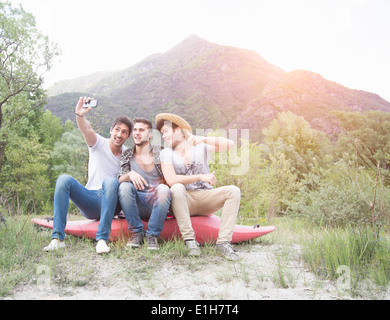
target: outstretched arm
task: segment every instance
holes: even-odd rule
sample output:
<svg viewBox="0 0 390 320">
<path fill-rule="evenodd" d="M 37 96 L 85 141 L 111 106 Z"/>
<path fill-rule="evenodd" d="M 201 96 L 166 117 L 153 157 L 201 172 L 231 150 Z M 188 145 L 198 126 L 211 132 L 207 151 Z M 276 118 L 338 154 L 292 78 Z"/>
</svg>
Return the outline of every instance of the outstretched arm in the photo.
<svg viewBox="0 0 390 320">
<path fill-rule="evenodd" d="M 210 152 L 221 152 L 230 150 L 234 145 L 234 143 L 232 140 L 222 137 L 209 137 L 190 135 L 188 139 L 187 140 L 191 145 L 195 146 L 199 144 L 203 143 L 207 144 Z"/>
<path fill-rule="evenodd" d="M 76 117 L 77 124 L 84 137 L 84 139 L 88 146 L 91 147 L 96 144 L 97 140 L 97 137 L 89 122 L 89 121 L 86 120 L 85 116 L 91 109 L 91 107 L 87 108 L 82 107 L 85 101 L 86 102 L 92 99 L 84 97 L 80 97 L 75 109 Z"/>
</svg>

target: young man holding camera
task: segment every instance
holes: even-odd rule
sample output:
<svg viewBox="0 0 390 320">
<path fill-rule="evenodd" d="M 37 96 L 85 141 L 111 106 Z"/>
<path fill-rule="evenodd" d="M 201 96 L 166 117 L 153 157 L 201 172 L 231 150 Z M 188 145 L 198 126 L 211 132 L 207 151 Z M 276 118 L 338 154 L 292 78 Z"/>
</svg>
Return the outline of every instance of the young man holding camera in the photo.
<svg viewBox="0 0 390 320">
<path fill-rule="evenodd" d="M 114 214 L 119 212 L 118 199 L 118 193 L 119 183 L 117 176 L 119 169 L 119 159 L 125 149 L 124 144 L 130 136 L 132 129 L 132 123 L 130 119 L 124 116 L 118 117 L 114 120 L 110 130 L 110 138 L 106 139 L 95 133 L 90 124 L 85 117 L 92 109 L 94 100 L 84 97 L 80 97 L 75 109 L 77 125 L 82 133 L 89 150 L 88 181 L 85 187 L 69 175 L 63 175 L 58 178 L 56 185 L 54 197 L 54 214 L 52 240 L 50 244 L 43 249 L 46 251 L 53 251 L 66 246 L 64 241 L 65 235 L 64 231 L 66 226 L 69 203 L 69 198 L 79 208 L 83 216 L 89 219 L 93 219 L 100 220 L 96 237 L 97 243 L 96 250 L 97 254 L 108 253 L 110 249 L 107 244 L 110 235 L 111 225 Z"/>
</svg>

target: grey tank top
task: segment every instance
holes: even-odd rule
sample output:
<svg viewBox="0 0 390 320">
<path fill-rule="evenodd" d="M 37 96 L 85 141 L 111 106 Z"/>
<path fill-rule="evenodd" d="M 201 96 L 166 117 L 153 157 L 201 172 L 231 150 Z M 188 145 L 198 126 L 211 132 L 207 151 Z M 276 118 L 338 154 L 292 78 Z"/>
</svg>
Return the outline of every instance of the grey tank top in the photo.
<svg viewBox="0 0 390 320">
<path fill-rule="evenodd" d="M 142 191 L 147 191 L 154 188 L 159 184 L 162 182 L 162 178 L 159 173 L 155 166 L 154 167 L 152 171 L 148 172 L 143 170 L 137 163 L 134 158 L 133 156 L 130 160 L 131 168 L 133 170 L 140 174 L 146 181 L 148 183 L 148 187 L 144 190 Z"/>
</svg>

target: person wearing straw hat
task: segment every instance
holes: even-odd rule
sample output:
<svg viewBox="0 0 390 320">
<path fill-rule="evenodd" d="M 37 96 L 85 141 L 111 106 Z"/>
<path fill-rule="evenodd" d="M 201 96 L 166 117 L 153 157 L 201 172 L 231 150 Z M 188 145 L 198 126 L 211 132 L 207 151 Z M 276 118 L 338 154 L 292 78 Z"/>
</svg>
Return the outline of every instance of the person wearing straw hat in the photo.
<svg viewBox="0 0 390 320">
<path fill-rule="evenodd" d="M 162 150 L 160 154 L 161 164 L 164 177 L 171 189 L 172 198 L 171 205 L 181 233 L 190 254 L 196 256 L 200 254 L 199 244 L 195 241 L 195 236 L 190 217 L 197 215 L 209 215 L 222 208 L 221 224 L 216 245 L 216 250 L 229 260 L 235 260 L 240 259 L 230 244 L 240 204 L 241 193 L 239 188 L 235 186 L 225 186 L 217 188 L 213 188 L 217 180 L 214 172 L 210 172 L 208 161 L 212 152 L 228 151 L 235 145 L 232 140 L 221 137 L 207 137 L 193 135 L 191 127 L 188 122 L 179 116 L 168 113 L 157 114 L 155 119 L 156 127 L 161 133 L 163 139 L 168 147 Z"/>
</svg>

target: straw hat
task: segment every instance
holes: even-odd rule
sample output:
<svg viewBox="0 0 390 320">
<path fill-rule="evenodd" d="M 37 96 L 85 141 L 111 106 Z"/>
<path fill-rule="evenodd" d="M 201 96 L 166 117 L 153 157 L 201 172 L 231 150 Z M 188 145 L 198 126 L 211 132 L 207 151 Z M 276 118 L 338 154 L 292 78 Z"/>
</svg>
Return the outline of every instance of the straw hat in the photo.
<svg viewBox="0 0 390 320">
<path fill-rule="evenodd" d="M 161 113 L 156 116 L 155 120 L 156 124 L 160 121 L 162 120 L 171 122 L 175 124 L 182 129 L 183 133 L 187 139 L 189 135 L 193 133 L 192 129 L 188 122 L 179 116 L 175 115 L 176 114 L 165 113 Z"/>
</svg>

